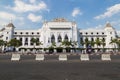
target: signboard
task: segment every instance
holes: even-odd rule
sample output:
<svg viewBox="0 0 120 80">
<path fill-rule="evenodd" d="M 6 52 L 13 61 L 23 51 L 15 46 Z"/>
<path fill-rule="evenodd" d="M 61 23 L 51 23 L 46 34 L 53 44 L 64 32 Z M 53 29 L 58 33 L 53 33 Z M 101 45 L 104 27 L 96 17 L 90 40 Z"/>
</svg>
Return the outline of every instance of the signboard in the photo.
<svg viewBox="0 0 120 80">
<path fill-rule="evenodd" d="M 101 59 L 101 60 L 106 61 L 104 60 L 110 61 L 111 59 L 110 54 L 102 54 Z"/>
<path fill-rule="evenodd" d="M 83 61 L 89 61 L 89 55 L 87 54 L 81 54 L 80 56 L 80 60 Z"/>
<path fill-rule="evenodd" d="M 36 54 L 36 56 L 35 60 L 44 60 L 44 54 Z"/>
<path fill-rule="evenodd" d="M 12 54 L 11 60 L 14 61 L 19 61 L 20 59 L 20 54 Z"/>
<path fill-rule="evenodd" d="M 62 61 L 67 61 L 67 55 L 65 54 L 60 54 L 59 56 L 59 60 Z"/>
</svg>

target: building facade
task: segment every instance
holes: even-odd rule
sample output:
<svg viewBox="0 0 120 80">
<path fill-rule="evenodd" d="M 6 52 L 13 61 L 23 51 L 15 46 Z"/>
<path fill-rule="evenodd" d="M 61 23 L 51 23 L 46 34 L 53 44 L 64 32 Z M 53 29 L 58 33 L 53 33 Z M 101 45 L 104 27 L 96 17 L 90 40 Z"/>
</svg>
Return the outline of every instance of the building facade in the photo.
<svg viewBox="0 0 120 80">
<path fill-rule="evenodd" d="M 80 25 L 78 25 L 73 21 L 69 21 L 63 18 L 57 18 L 51 21 L 46 21 L 44 22 L 42 27 L 40 29 L 36 30 L 16 30 L 14 25 L 12 24 L 14 23 L 10 23 L 6 26 L 0 30 L 0 39 L 1 39 L 8 42 L 9 41 L 14 38 L 21 41 L 22 42 L 22 46 L 18 47 L 21 48 L 34 48 L 32 47 L 39 48 L 49 48 L 52 44 L 54 42 L 56 43 L 56 47 L 60 47 L 61 46 L 61 42 L 65 40 L 72 41 L 78 42 L 77 43 L 76 47 L 75 45 L 74 47 L 79 48 L 85 48 L 86 46 L 87 45 L 81 43 L 84 42 L 85 42 L 86 38 L 89 41 L 95 41 L 97 39 L 104 40 L 105 42 L 105 46 L 103 47 L 108 48 L 113 48 L 116 46 L 111 44 L 110 45 L 111 39 L 113 39 L 117 38 L 118 34 L 116 34 L 120 32 L 118 32 L 114 29 L 110 23 L 106 23 L 105 27 L 103 28 L 105 29 L 93 29 L 83 30 L 79 29 Z M 42 44 L 43 45 L 34 45 L 31 41 L 32 38 L 35 38 L 39 40 Z M 100 46 L 95 45 L 92 47 L 96 48 L 97 47 L 101 48 L 104 46 L 100 45 Z"/>
</svg>

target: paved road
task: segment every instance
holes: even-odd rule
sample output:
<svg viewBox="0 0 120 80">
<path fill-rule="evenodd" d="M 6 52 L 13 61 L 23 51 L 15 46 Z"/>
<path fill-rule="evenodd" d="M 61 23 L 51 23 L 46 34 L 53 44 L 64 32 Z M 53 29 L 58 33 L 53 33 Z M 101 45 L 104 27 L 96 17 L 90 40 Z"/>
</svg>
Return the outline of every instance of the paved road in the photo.
<svg viewBox="0 0 120 80">
<path fill-rule="evenodd" d="M 68 56 L 69 60 L 67 61 L 61 61 L 55 60 L 59 57 L 57 55 L 51 56 L 46 55 L 46 60 L 44 61 L 36 61 L 34 60 L 35 56 L 31 55 L 27 56 L 22 56 L 22 60 L 18 62 L 11 61 L 9 60 L 11 56 L 9 55 L 1 55 L 0 58 L 0 80 L 120 80 L 120 55 L 114 55 L 112 56 L 113 60 L 111 61 L 103 61 L 99 60 L 100 58 L 101 57 L 97 55 L 95 56 L 91 56 L 89 57 L 93 60 L 85 62 L 81 62 L 79 59 L 79 56 L 75 55 L 76 56 Z"/>
<path fill-rule="evenodd" d="M 30 60 L 35 60 L 35 55 L 21 55 L 21 61 Z M 45 60 L 47 61 L 54 60 L 58 60 L 59 55 L 45 55 Z M 96 61 L 100 60 L 101 62 L 101 55 L 89 55 L 90 57 L 90 61 Z M 80 60 L 80 55 L 68 55 L 68 60 Z M 0 55 L 0 60 L 10 60 L 11 59 L 11 55 Z M 120 60 L 120 55 L 111 55 L 111 59 L 114 60 Z"/>
</svg>

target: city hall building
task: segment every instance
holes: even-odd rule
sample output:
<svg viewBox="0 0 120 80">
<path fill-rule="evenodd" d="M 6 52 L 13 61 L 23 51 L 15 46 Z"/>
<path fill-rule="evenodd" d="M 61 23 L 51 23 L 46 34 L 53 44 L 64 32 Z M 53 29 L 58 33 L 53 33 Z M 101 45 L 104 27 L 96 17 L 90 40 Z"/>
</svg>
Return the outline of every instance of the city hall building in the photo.
<svg viewBox="0 0 120 80">
<path fill-rule="evenodd" d="M 61 42 L 65 40 L 72 41 L 76 41 L 77 43 L 77 45 L 73 47 L 80 48 L 84 48 L 87 46 L 81 44 L 81 41 L 85 41 L 86 37 L 89 41 L 95 41 L 98 37 L 100 40 L 103 39 L 105 40 L 105 48 L 113 48 L 116 46 L 111 44 L 110 45 L 111 39 L 113 39 L 117 38 L 117 37 L 119 33 L 120 32 L 118 32 L 114 29 L 110 23 L 106 23 L 104 27 L 104 29 L 90 29 L 86 30 L 78 29 L 82 26 L 76 24 L 74 21 L 69 21 L 63 18 L 57 18 L 50 21 L 44 21 L 42 27 L 40 29 L 36 30 L 19 30 L 15 29 L 15 27 L 13 23 L 10 23 L 0 30 L 0 39 L 1 39 L 8 42 L 9 41 L 14 38 L 21 41 L 22 42 L 22 46 L 18 47 L 21 48 L 49 48 L 52 44 L 54 42 L 56 43 L 56 47 L 60 47 L 61 46 Z M 35 47 L 31 41 L 32 38 L 35 38 L 39 40 L 42 44 L 43 45 L 36 45 Z M 97 47 L 102 48 L 102 44 L 101 46 L 99 46 Z M 94 47 L 95 49 L 97 46 L 96 44 Z"/>
</svg>

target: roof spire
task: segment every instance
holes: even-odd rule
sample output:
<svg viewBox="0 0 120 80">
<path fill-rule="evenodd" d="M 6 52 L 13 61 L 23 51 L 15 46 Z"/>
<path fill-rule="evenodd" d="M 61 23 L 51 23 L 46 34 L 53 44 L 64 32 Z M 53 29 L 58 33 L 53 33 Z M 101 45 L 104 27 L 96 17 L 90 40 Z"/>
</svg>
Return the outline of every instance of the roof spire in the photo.
<svg viewBox="0 0 120 80">
<path fill-rule="evenodd" d="M 106 26 L 104 27 L 112 27 L 112 26 L 108 20 L 106 23 Z"/>
<path fill-rule="evenodd" d="M 12 16 L 10 19 L 10 23 L 12 23 Z"/>
</svg>

